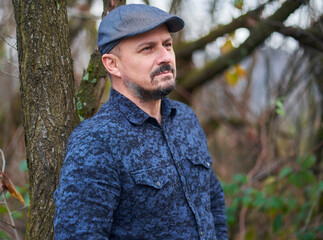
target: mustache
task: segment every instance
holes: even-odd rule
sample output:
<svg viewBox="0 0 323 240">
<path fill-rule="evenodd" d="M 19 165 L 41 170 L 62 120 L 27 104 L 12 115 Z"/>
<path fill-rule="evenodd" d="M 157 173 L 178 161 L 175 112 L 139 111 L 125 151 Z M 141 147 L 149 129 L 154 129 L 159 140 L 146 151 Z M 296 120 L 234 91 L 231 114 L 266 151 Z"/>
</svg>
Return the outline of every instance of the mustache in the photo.
<svg viewBox="0 0 323 240">
<path fill-rule="evenodd" d="M 157 75 L 163 72 L 168 71 L 172 72 L 174 75 L 175 69 L 169 64 L 164 64 L 162 65 L 158 68 L 153 71 L 150 75 L 151 79 L 152 79 Z"/>
</svg>

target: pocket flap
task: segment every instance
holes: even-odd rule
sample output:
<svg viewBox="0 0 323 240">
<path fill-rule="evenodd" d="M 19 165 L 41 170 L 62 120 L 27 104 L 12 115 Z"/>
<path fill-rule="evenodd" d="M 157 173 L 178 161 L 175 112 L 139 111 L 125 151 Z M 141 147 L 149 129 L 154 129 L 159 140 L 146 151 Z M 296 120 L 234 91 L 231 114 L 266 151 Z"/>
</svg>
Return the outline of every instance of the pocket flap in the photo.
<svg viewBox="0 0 323 240">
<path fill-rule="evenodd" d="M 172 166 L 169 166 L 165 168 L 162 167 L 147 169 L 138 170 L 131 173 L 132 176 L 136 184 L 145 185 L 153 187 L 157 189 L 161 189 L 169 182 L 170 174 L 171 174 L 170 167 Z"/>
<path fill-rule="evenodd" d="M 200 155 L 202 154 L 194 154 L 188 157 L 188 159 L 194 164 L 192 165 L 198 166 L 196 165 L 201 165 L 208 169 L 212 167 L 212 161 L 211 157 L 205 156 Z"/>
</svg>

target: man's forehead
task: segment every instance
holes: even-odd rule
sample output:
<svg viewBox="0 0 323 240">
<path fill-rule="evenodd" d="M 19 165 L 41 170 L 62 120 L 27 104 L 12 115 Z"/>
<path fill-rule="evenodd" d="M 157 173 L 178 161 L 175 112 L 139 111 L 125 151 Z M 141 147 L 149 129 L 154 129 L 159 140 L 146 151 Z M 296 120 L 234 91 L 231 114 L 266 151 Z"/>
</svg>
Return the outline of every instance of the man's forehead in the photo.
<svg viewBox="0 0 323 240">
<path fill-rule="evenodd" d="M 162 25 L 158 27 L 147 32 L 130 37 L 121 41 L 120 43 L 125 43 L 130 42 L 134 44 L 139 45 L 145 42 L 164 41 L 168 40 L 172 40 L 172 38 L 166 26 L 164 25 Z"/>
</svg>

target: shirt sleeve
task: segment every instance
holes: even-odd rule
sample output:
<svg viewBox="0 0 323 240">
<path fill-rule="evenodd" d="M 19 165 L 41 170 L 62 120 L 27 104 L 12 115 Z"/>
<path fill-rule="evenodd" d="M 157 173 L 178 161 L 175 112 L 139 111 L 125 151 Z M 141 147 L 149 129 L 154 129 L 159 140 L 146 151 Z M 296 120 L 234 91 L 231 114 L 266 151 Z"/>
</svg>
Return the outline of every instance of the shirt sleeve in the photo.
<svg viewBox="0 0 323 240">
<path fill-rule="evenodd" d="M 226 213 L 224 197 L 224 193 L 219 180 L 217 178 L 214 172 L 215 171 L 211 171 L 211 202 L 211 210 L 213 215 L 216 234 L 218 240 L 224 240 L 228 239 L 228 233 L 226 217 Z"/>
<path fill-rule="evenodd" d="M 102 142 L 95 140 L 89 136 L 83 136 L 70 140 L 67 150 L 65 161 L 62 167 L 59 185 L 54 195 L 56 207 L 54 221 L 54 238 L 58 240 L 69 239 L 69 240 L 78 239 L 109 239 L 110 232 L 113 219 L 113 213 L 118 205 L 120 194 L 120 186 L 117 171 L 111 165 L 111 158 L 108 153 L 106 148 Z"/>
</svg>

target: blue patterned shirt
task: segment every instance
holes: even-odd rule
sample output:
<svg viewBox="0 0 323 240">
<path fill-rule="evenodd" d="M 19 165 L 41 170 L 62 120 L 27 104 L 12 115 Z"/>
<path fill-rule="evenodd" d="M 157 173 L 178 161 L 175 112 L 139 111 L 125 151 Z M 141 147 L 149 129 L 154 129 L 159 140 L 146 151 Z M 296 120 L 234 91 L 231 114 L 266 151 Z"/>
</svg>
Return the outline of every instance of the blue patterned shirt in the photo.
<svg viewBox="0 0 323 240">
<path fill-rule="evenodd" d="M 55 239 L 75 239 L 98 240 L 102 239 L 147 240 L 189 240 L 200 239 L 217 240 L 227 239 L 227 231 L 224 201 L 224 195 L 221 186 L 212 169 L 212 159 L 209 153 L 204 133 L 193 111 L 186 105 L 166 98 L 162 100 L 161 110 L 162 116 L 162 124 L 144 112 L 132 102 L 112 88 L 109 101 L 102 106 L 95 116 L 83 122 L 74 130 L 69 139 L 65 161 L 62 167 L 59 186 L 55 193 L 56 212 L 54 221 Z"/>
</svg>

